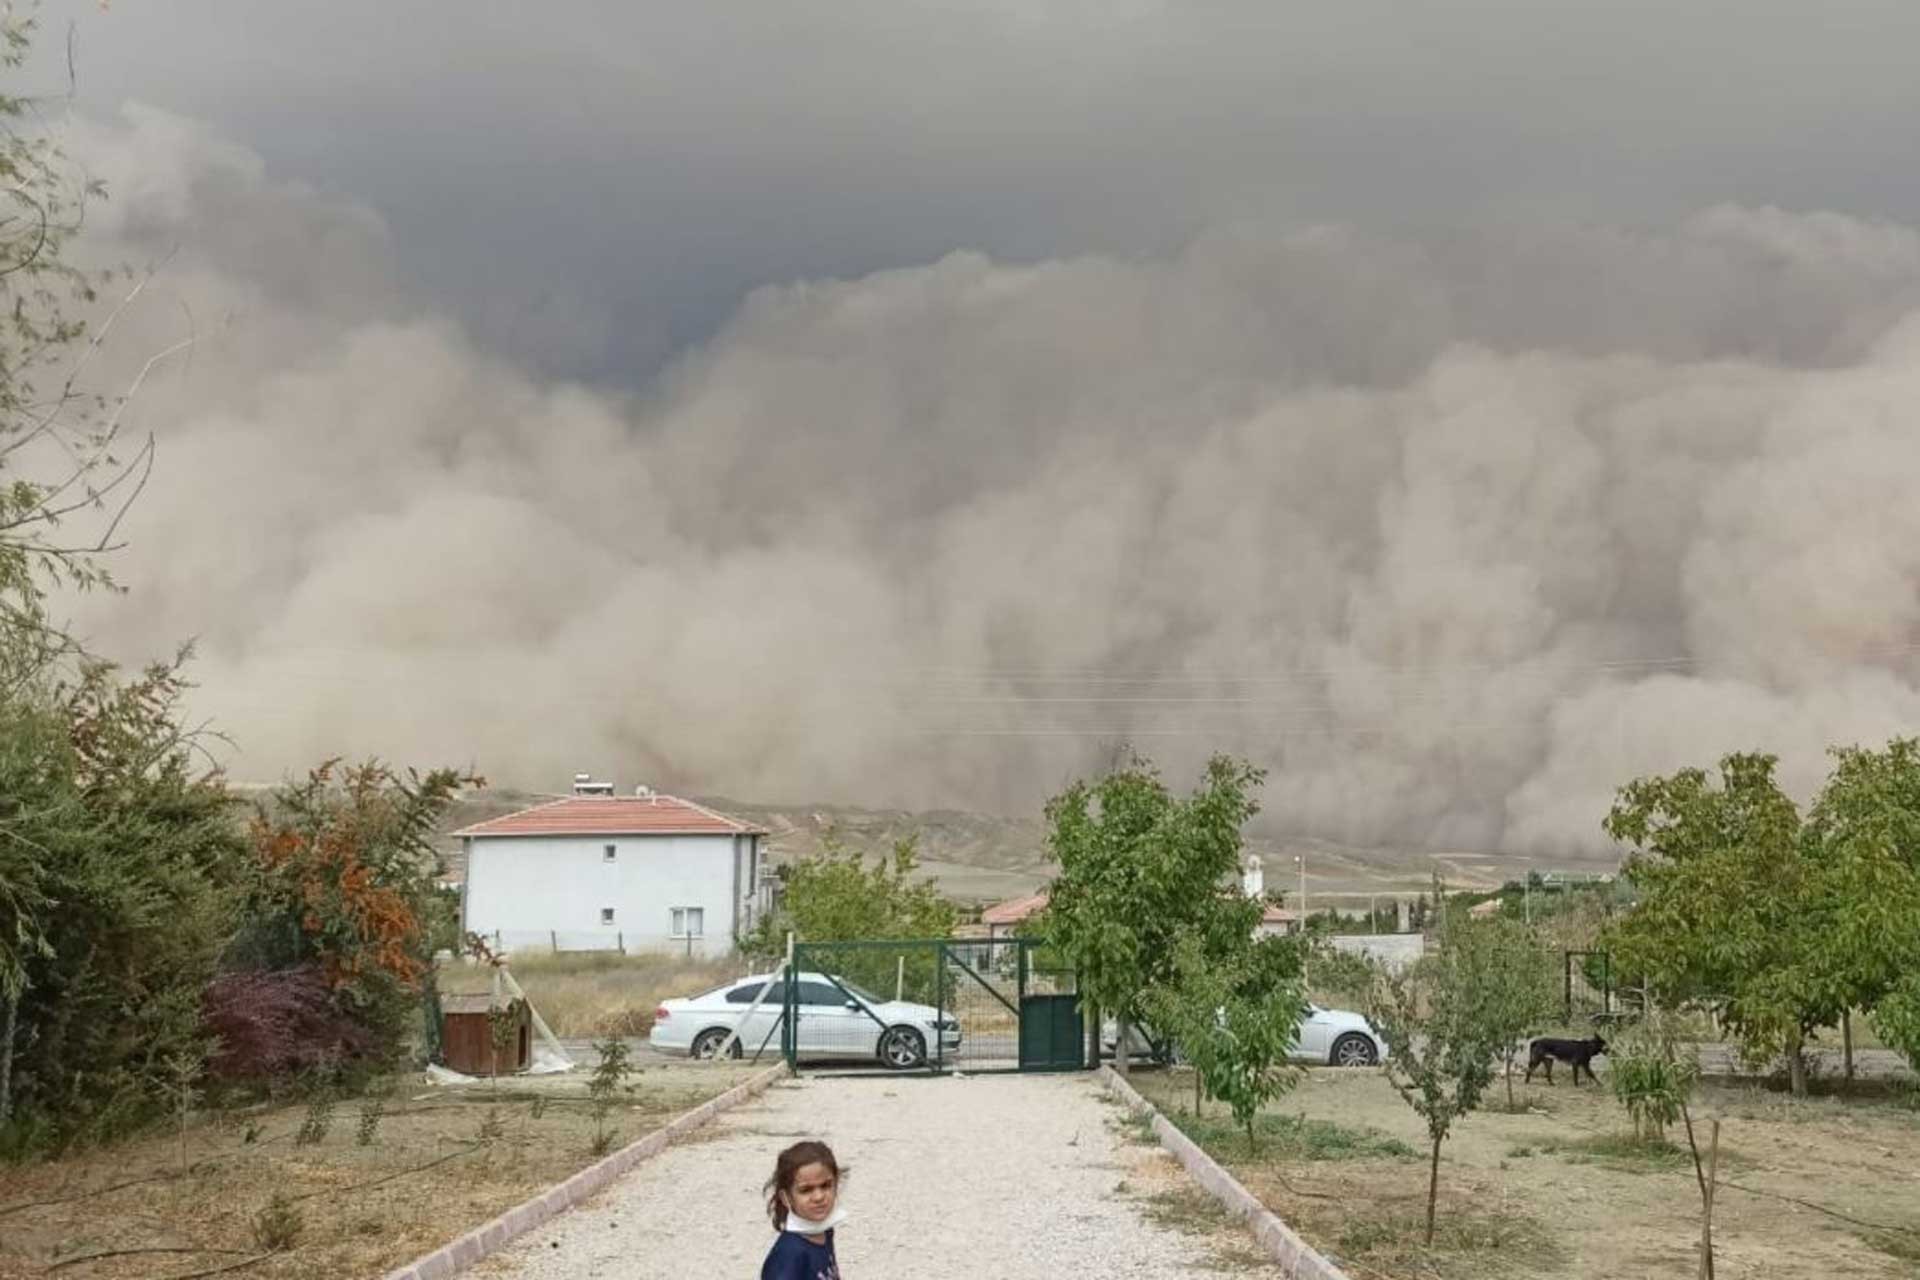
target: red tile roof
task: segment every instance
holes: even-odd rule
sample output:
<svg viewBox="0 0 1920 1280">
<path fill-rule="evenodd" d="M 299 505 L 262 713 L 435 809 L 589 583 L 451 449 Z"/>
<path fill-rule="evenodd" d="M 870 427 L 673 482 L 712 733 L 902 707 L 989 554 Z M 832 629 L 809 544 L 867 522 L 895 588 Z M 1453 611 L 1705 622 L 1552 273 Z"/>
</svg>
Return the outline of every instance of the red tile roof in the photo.
<svg viewBox="0 0 1920 1280">
<path fill-rule="evenodd" d="M 996 904 L 982 911 L 981 923 L 991 926 L 1018 924 L 1044 909 L 1048 902 L 1048 895 L 1044 892 Z"/>
<path fill-rule="evenodd" d="M 698 835 L 767 834 L 765 830 L 727 817 L 686 800 L 657 794 L 640 797 L 587 796 L 562 798 L 467 827 L 452 833 L 459 838 L 630 835 Z"/>
</svg>

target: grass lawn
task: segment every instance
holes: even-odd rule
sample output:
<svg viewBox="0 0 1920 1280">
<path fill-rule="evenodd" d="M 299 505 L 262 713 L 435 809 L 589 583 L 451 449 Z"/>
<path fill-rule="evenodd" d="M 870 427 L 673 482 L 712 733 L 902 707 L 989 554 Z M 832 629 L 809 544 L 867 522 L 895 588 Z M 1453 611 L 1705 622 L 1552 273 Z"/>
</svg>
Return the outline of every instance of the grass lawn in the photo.
<svg viewBox="0 0 1920 1280">
<path fill-rule="evenodd" d="M 1438 1233 L 1432 1250 L 1422 1243 L 1428 1174 L 1425 1126 L 1376 1070 L 1315 1069 L 1258 1119 L 1255 1147 L 1218 1102 L 1194 1117 L 1191 1075 L 1184 1071 L 1136 1073 L 1134 1084 L 1287 1222 L 1359 1280 L 1553 1275 L 1558 1280 L 1691 1276 L 1697 1264 L 1700 1199 L 1683 1132 L 1670 1133 L 1673 1143 L 1636 1141 L 1623 1111 L 1604 1090 L 1589 1085 L 1517 1086 L 1519 1107 L 1507 1113 L 1502 1093 L 1490 1097 L 1492 1108 L 1459 1121 L 1442 1151 Z M 1799 1102 L 1749 1083 L 1713 1081 L 1703 1088 L 1694 1116 L 1722 1120 L 1721 1183 L 1715 1210 L 1716 1274 L 1719 1280 L 1799 1272 L 1862 1277 L 1913 1277 L 1920 1257 L 1920 1104 L 1893 1084 L 1846 1099 L 1821 1097 Z"/>
</svg>

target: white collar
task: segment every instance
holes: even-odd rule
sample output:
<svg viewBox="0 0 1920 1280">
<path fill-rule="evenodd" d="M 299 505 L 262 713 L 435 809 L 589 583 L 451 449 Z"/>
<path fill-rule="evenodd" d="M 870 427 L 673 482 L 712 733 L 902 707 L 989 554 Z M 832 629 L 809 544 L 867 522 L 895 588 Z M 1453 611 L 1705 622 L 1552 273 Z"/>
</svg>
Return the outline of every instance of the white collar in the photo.
<svg viewBox="0 0 1920 1280">
<path fill-rule="evenodd" d="M 844 1208 L 837 1206 L 825 1221 L 817 1222 L 806 1219 L 790 1209 L 783 1229 L 788 1232 L 804 1235 L 822 1235 L 843 1223 L 848 1216 Z"/>
</svg>

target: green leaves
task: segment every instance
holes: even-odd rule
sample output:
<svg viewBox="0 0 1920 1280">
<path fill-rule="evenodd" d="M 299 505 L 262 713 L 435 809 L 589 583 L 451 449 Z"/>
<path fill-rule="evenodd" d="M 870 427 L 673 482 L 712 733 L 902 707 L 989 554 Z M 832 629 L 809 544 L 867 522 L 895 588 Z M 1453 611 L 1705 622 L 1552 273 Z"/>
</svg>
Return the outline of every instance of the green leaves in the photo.
<svg viewBox="0 0 1920 1280">
<path fill-rule="evenodd" d="M 1300 961 L 1300 942 L 1273 936 L 1250 942 L 1233 955 L 1210 957 L 1200 938 L 1187 936 L 1175 944 L 1170 977 L 1144 994 L 1141 1008 L 1153 1026 L 1174 1039 L 1199 1076 L 1209 1096 L 1226 1102 L 1252 1142 L 1255 1118 L 1262 1107 L 1291 1088 L 1300 1078 L 1288 1055 L 1306 1011 Z"/>
<path fill-rule="evenodd" d="M 1797 1067 L 1800 1046 L 1813 1030 L 1836 1023 L 1846 1009 L 1889 1005 L 1892 1024 L 1901 1025 L 1897 994 L 1906 976 L 1920 968 L 1920 743 L 1898 738 L 1878 752 L 1852 747 L 1834 751 L 1835 768 L 1804 821 L 1774 780 L 1772 756 L 1729 755 L 1714 780 L 1694 768 L 1624 786 L 1604 828 L 1636 849 L 1626 867 L 1643 900 L 1611 934 L 1616 958 L 1663 1003 L 1703 1002 L 1714 1006 L 1739 1039 L 1744 1057 L 1757 1065 L 1785 1051 Z"/>
<path fill-rule="evenodd" d="M 916 841 L 911 837 L 896 842 L 890 855 L 868 862 L 856 851 L 847 848 L 829 831 L 820 855 L 799 860 L 783 868 L 784 886 L 780 913 L 762 920 L 745 946 L 751 953 L 768 957 L 783 954 L 785 933 L 790 930 L 805 942 L 871 939 L 925 939 L 950 937 L 957 918 L 955 908 L 930 884 L 913 878 L 918 865 Z"/>
<path fill-rule="evenodd" d="M 1080 781 L 1048 803 L 1049 846 L 1061 870 L 1052 885 L 1043 927 L 1050 942 L 1074 965 L 1082 993 L 1103 1010 L 1131 1020 L 1139 1019 L 1148 990 L 1177 983 L 1175 956 L 1179 944 L 1190 939 L 1210 961 L 1234 957 L 1248 949 L 1262 906 L 1229 886 L 1239 870 L 1242 854 L 1241 827 L 1259 808 L 1252 795 L 1265 775 L 1247 763 L 1217 755 L 1208 762 L 1199 787 L 1187 798 L 1174 797 L 1149 762 L 1139 758 L 1090 785 Z"/>
</svg>

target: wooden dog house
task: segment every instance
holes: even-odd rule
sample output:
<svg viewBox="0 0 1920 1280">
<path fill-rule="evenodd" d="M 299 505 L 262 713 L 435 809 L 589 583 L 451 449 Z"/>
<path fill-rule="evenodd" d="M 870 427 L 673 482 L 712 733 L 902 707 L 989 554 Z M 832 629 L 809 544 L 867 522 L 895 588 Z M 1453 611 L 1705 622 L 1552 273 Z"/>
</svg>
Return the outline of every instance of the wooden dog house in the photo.
<svg viewBox="0 0 1920 1280">
<path fill-rule="evenodd" d="M 525 999 L 477 995 L 442 995 L 442 1056 L 445 1067 L 466 1075 L 485 1076 L 522 1072 L 530 1066 L 532 1033 L 530 1009 Z M 504 1024 L 501 1040 L 494 1040 L 496 1020 Z"/>
</svg>

